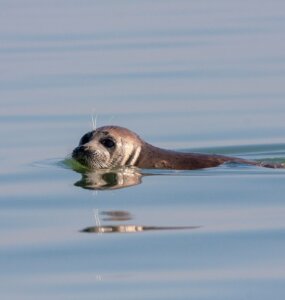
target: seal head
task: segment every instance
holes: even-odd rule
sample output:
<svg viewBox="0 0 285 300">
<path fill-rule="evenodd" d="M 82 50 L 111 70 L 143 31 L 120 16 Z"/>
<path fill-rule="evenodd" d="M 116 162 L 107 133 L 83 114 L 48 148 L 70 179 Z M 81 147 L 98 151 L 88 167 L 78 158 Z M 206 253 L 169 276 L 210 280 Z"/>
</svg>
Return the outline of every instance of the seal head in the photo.
<svg viewBox="0 0 285 300">
<path fill-rule="evenodd" d="M 124 166 L 133 166 L 138 158 L 141 150 L 142 140 L 134 133 L 128 129 L 116 126 L 104 126 L 85 134 L 81 139 L 78 146 L 72 151 L 72 157 L 81 164 L 91 169 L 112 169 Z"/>
</svg>

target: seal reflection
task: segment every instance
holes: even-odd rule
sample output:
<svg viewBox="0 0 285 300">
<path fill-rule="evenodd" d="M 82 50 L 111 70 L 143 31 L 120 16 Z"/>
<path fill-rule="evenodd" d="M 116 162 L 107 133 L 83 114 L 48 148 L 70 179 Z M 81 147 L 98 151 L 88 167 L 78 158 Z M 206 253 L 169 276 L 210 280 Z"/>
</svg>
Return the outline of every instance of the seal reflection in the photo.
<svg viewBox="0 0 285 300">
<path fill-rule="evenodd" d="M 81 174 L 81 179 L 73 184 L 84 189 L 104 191 L 126 188 L 141 184 L 143 175 L 138 168 L 132 167 L 126 167 L 113 170 L 103 170 L 105 169 L 91 171 L 86 169 L 73 167 L 73 170 Z M 202 226 L 161 226 L 149 225 L 125 224 L 122 222 L 130 222 L 133 218 L 132 214 L 127 211 L 114 210 L 110 211 L 101 211 L 103 212 L 96 211 L 95 220 L 97 225 L 84 228 L 79 232 L 103 234 L 108 233 L 136 233 L 150 231 L 182 230 L 191 230 L 200 228 Z M 102 215 L 102 221 L 107 222 L 120 222 L 120 224 L 101 224 L 100 217 Z"/>
<path fill-rule="evenodd" d="M 152 226 L 132 225 L 116 225 L 118 226 L 110 225 L 107 225 L 103 226 L 96 226 L 88 227 L 82 230 L 81 231 L 81 232 L 92 233 L 133 233 L 147 231 L 169 230 L 184 230 L 197 229 L 201 227 L 202 226 L 172 226 L 174 227 L 168 226 Z"/>
<path fill-rule="evenodd" d="M 90 233 L 100 233 L 98 234 L 107 233 L 134 233 L 147 231 L 170 230 L 176 230 L 197 229 L 202 226 L 152 226 L 134 225 L 130 224 L 110 225 L 100 225 L 100 219 L 98 215 L 96 215 L 95 218 L 97 225 L 93 226 L 82 229 L 81 232 Z M 109 221 L 109 220 L 118 222 L 123 221 L 128 221 L 134 218 L 132 216 L 128 211 L 104 211 L 99 214 L 104 216 L 104 221 Z"/>
<path fill-rule="evenodd" d="M 81 180 L 77 181 L 74 185 L 85 189 L 98 190 L 111 190 L 129 187 L 140 184 L 142 179 L 142 174 L 135 168 L 123 168 L 116 170 L 100 170 L 92 171 L 80 172 L 82 177 Z"/>
</svg>

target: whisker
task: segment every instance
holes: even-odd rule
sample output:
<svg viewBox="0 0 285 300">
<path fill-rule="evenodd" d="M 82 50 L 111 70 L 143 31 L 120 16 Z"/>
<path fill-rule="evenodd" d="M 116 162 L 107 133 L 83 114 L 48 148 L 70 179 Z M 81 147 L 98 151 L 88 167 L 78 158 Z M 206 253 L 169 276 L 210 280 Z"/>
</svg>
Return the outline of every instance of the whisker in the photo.
<svg viewBox="0 0 285 300">
<path fill-rule="evenodd" d="M 94 114 L 93 112 L 91 115 L 92 127 L 93 130 L 96 130 L 97 126 L 97 121 L 98 115 L 96 114 L 95 113 L 95 112 L 94 110 Z M 94 115 L 95 114 L 95 117 L 94 116 Z"/>
</svg>

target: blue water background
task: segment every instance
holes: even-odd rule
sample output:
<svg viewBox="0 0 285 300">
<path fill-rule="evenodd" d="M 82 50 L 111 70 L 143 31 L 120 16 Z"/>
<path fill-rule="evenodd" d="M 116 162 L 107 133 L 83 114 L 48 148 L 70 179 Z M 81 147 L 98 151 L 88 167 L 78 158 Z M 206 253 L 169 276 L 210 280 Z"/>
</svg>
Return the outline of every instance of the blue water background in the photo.
<svg viewBox="0 0 285 300">
<path fill-rule="evenodd" d="M 71 1 L 13 0 L 0 2 L 0 283 L 0 299 L 218 299 L 283 299 L 285 295 L 285 204 L 285 171 L 243 166 L 222 166 L 214 169 L 184 172 L 158 172 L 153 176 L 144 176 L 141 184 L 124 189 L 101 191 L 87 190 L 74 185 L 82 176 L 60 163 L 77 144 L 81 135 L 92 128 L 91 116 L 96 117 L 98 126 L 112 123 L 130 128 L 155 145 L 173 149 L 220 153 L 252 159 L 285 160 L 285 1 L 225 1 L 167 1 Z M 152 231 L 132 233 L 84 233 L 79 231 L 87 227 L 110 224 L 130 224 L 152 226 L 197 226 L 197 229 Z M 122 222 L 105 220 L 104 212 L 127 211 L 132 219 Z"/>
</svg>

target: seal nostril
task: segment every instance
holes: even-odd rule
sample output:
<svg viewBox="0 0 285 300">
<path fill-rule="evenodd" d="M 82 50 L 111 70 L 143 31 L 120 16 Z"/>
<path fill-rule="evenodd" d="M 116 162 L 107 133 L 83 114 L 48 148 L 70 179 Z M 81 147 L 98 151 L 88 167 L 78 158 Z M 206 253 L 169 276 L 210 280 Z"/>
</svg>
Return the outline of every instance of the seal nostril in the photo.
<svg viewBox="0 0 285 300">
<path fill-rule="evenodd" d="M 77 146 L 77 151 L 80 152 L 84 152 L 86 149 L 86 147 L 84 146 L 79 146 L 78 148 Z"/>
<path fill-rule="evenodd" d="M 75 158 L 79 156 L 80 154 L 84 153 L 86 149 L 85 148 L 84 146 L 79 146 L 75 148 L 72 153 L 72 157 Z"/>
</svg>

